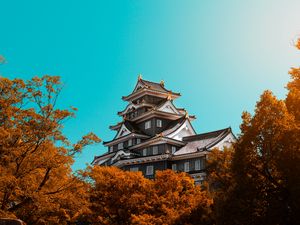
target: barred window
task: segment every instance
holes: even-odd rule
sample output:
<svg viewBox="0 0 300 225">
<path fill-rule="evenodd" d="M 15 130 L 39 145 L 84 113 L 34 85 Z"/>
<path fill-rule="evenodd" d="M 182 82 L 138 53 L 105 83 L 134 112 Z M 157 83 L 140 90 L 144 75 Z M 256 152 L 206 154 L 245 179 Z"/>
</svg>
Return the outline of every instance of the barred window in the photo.
<svg viewBox="0 0 300 225">
<path fill-rule="evenodd" d="M 172 146 L 172 153 L 173 155 L 176 151 L 176 147 L 174 146 Z"/>
<path fill-rule="evenodd" d="M 153 175 L 153 165 L 149 166 L 147 166 L 146 169 L 146 175 Z"/>
<path fill-rule="evenodd" d="M 185 162 L 184 165 L 184 172 L 189 172 L 190 168 L 189 167 L 189 162 Z"/>
<path fill-rule="evenodd" d="M 137 167 L 131 167 L 130 170 L 131 172 L 135 172 L 139 171 L 139 168 Z"/>
<path fill-rule="evenodd" d="M 118 144 L 118 150 L 123 149 L 123 142 L 122 142 Z"/>
<path fill-rule="evenodd" d="M 158 119 L 156 121 L 156 126 L 158 127 L 162 127 L 162 120 Z"/>
<path fill-rule="evenodd" d="M 147 155 L 147 149 L 145 149 L 147 148 L 143 149 L 143 154 L 142 152 L 143 156 L 145 156 Z"/>
<path fill-rule="evenodd" d="M 151 127 L 151 120 L 146 122 L 145 123 L 145 129 L 150 129 Z"/>
<path fill-rule="evenodd" d="M 132 139 L 129 139 L 128 142 L 128 146 L 132 146 Z"/>
<path fill-rule="evenodd" d="M 157 155 L 158 153 L 158 146 L 153 146 L 153 155 Z"/>
<path fill-rule="evenodd" d="M 176 164 L 172 164 L 172 169 L 173 171 L 177 171 L 177 165 Z"/>
</svg>

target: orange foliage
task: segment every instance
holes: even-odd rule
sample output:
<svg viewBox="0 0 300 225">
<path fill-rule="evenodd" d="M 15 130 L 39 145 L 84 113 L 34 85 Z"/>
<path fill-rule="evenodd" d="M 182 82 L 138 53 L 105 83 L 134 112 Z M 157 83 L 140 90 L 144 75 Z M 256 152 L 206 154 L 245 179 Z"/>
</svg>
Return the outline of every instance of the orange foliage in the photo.
<svg viewBox="0 0 300 225">
<path fill-rule="evenodd" d="M 1 76 L 0 81 L 0 174 L 0 216 L 11 217 L 17 217 L 29 224 L 65 224 L 69 221 L 73 220 L 84 211 L 88 210 L 87 206 L 86 189 L 87 184 L 72 174 L 71 167 L 74 155 L 82 150 L 85 145 L 100 141 L 95 135 L 91 134 L 87 136 L 77 144 L 71 146 L 68 140 L 61 131 L 63 122 L 74 115 L 74 110 L 64 110 L 56 109 L 55 105 L 59 93 L 61 89 L 61 85 L 59 77 L 45 76 L 41 78 L 36 77 L 26 82 L 19 79 L 10 80 Z"/>
<path fill-rule="evenodd" d="M 210 217 L 210 207 L 212 200 L 207 197 L 205 192 L 201 191 L 199 186 L 195 186 L 193 181 L 189 176 L 184 173 L 176 173 L 170 170 L 157 172 L 155 180 L 149 180 L 143 177 L 142 172 L 133 172 L 123 171 L 117 168 L 111 167 L 96 167 L 90 169 L 86 175 L 92 180 L 93 185 L 90 198 L 92 214 L 89 217 L 92 223 L 109 224 L 182 224 L 182 220 L 188 221 L 188 217 L 197 207 L 202 209 L 198 222 L 205 221 L 209 221 Z"/>
<path fill-rule="evenodd" d="M 257 224 L 274 225 L 297 224 L 300 219 L 299 215 L 300 205 L 300 102 L 300 68 L 292 68 L 290 72 L 292 80 L 287 85 L 288 93 L 285 100 L 279 100 L 269 91 L 265 91 L 257 103 L 254 115 L 244 111 L 242 116 L 243 122 L 240 127 L 241 129 L 241 134 L 233 152 L 228 155 L 228 152 L 212 151 L 209 156 L 208 165 L 209 176 L 208 181 L 217 185 L 211 190 L 215 199 L 214 212 L 217 224 L 228 224 L 232 225 L 237 224 L 249 225 Z"/>
</svg>

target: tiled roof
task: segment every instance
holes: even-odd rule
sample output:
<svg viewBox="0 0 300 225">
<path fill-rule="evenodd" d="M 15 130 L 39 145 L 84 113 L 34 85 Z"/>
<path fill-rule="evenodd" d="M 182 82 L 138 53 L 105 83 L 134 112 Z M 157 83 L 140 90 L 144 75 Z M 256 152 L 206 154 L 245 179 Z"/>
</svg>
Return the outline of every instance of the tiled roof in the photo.
<svg viewBox="0 0 300 225">
<path fill-rule="evenodd" d="M 188 154 L 197 152 L 201 150 L 207 150 L 211 148 L 221 141 L 230 133 L 231 133 L 231 128 L 226 128 L 224 129 L 215 131 L 186 137 L 182 138 L 184 142 L 187 142 L 187 144 L 176 152 L 174 154 L 175 156 L 178 155 Z"/>
<path fill-rule="evenodd" d="M 184 116 L 179 119 L 173 121 L 168 124 L 168 125 L 162 133 L 163 136 L 166 136 L 172 133 L 178 129 L 180 127 L 181 127 L 184 122 L 185 122 L 186 118 Z"/>
<path fill-rule="evenodd" d="M 133 133 L 142 134 L 142 135 L 146 135 L 140 128 L 133 123 L 132 123 L 127 120 L 125 120 L 124 124 L 129 130 L 130 131 Z"/>
<path fill-rule="evenodd" d="M 168 92 L 171 90 L 168 90 L 165 88 L 164 87 L 161 83 L 157 83 L 150 81 L 146 81 L 148 80 L 141 79 L 140 82 L 141 82 L 145 85 L 147 86 L 151 89 L 157 90 L 163 92 Z"/>
<path fill-rule="evenodd" d="M 229 128 L 231 127 L 215 131 L 204 133 L 199 134 L 191 136 L 185 137 L 184 136 L 183 141 L 190 141 L 201 140 L 214 138 L 219 136 L 224 133 L 224 134 L 227 133 L 231 132 L 231 128 Z"/>
</svg>

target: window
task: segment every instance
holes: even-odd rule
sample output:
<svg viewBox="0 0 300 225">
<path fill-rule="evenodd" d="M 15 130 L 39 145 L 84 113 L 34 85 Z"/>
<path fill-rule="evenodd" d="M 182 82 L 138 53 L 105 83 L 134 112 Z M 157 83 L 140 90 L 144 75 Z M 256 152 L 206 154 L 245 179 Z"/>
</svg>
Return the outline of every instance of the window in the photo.
<svg viewBox="0 0 300 225">
<path fill-rule="evenodd" d="M 151 165 L 152 166 L 147 166 L 146 169 L 146 175 L 153 175 L 153 166 Z"/>
<path fill-rule="evenodd" d="M 158 146 L 153 146 L 153 155 L 157 155 L 158 153 Z"/>
<path fill-rule="evenodd" d="M 143 156 L 145 156 L 147 155 L 147 149 L 145 149 L 147 148 L 143 149 L 143 154 L 142 152 Z"/>
<path fill-rule="evenodd" d="M 132 139 L 129 139 L 128 142 L 128 146 L 132 146 Z"/>
<path fill-rule="evenodd" d="M 162 127 L 162 120 L 158 119 L 156 121 L 156 126 L 158 127 Z"/>
<path fill-rule="evenodd" d="M 189 172 L 189 162 L 185 162 L 184 165 L 184 172 Z"/>
<path fill-rule="evenodd" d="M 176 147 L 174 146 L 172 146 L 172 153 L 173 155 L 176 151 Z"/>
<path fill-rule="evenodd" d="M 109 146 L 109 152 L 113 152 L 113 146 Z"/>
<path fill-rule="evenodd" d="M 145 123 L 145 129 L 147 129 L 151 128 L 151 120 L 146 122 Z"/>
<path fill-rule="evenodd" d="M 173 171 L 177 171 L 177 165 L 176 164 L 172 164 L 172 169 Z"/>
<path fill-rule="evenodd" d="M 123 142 L 122 142 L 118 144 L 118 150 L 123 149 Z"/>
<path fill-rule="evenodd" d="M 138 138 L 136 141 L 136 144 L 140 144 L 141 143 L 141 139 Z"/>
<path fill-rule="evenodd" d="M 195 170 L 200 170 L 201 168 L 200 164 L 201 166 L 200 161 L 199 159 L 195 161 Z"/>
<path fill-rule="evenodd" d="M 131 167 L 130 170 L 131 172 L 135 172 L 139 171 L 139 168 L 137 167 Z"/>
</svg>

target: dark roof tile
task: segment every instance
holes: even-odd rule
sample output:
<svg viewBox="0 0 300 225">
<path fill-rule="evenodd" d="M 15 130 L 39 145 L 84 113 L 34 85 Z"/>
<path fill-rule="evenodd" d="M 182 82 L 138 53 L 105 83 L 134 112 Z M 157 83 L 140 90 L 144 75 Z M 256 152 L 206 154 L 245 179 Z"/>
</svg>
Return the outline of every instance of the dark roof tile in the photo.
<svg viewBox="0 0 300 225">
<path fill-rule="evenodd" d="M 204 133 L 199 134 L 191 136 L 184 137 L 183 140 L 184 141 L 191 141 L 207 139 L 214 138 L 220 136 L 222 134 L 223 134 L 231 132 L 231 128 L 229 127 L 227 128 L 215 131 Z"/>
</svg>

